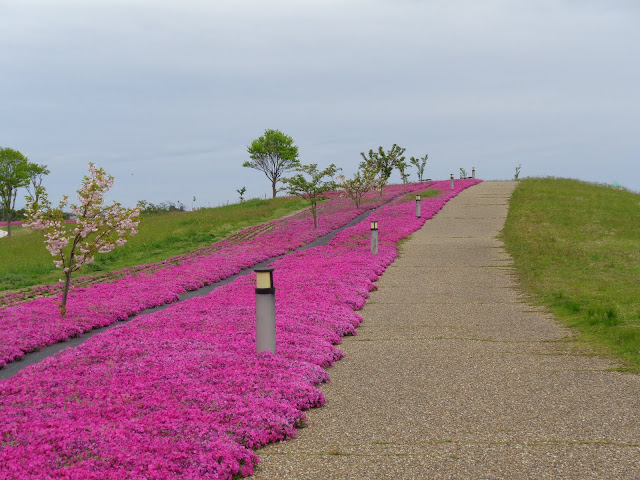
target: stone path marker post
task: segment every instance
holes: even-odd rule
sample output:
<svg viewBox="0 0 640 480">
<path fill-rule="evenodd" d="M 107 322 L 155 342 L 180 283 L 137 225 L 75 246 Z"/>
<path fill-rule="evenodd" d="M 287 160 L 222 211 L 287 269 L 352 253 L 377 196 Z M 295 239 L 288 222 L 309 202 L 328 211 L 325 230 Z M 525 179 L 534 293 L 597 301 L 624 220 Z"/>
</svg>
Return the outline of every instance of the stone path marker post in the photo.
<svg viewBox="0 0 640 480">
<path fill-rule="evenodd" d="M 376 221 L 371 221 L 371 252 L 374 254 L 378 254 L 378 222 Z"/>
<path fill-rule="evenodd" d="M 255 269 L 256 275 L 256 349 L 258 354 L 266 350 L 276 353 L 275 322 L 275 290 L 273 282 L 273 268 L 267 267 Z"/>
<path fill-rule="evenodd" d="M 421 197 L 420 195 L 416 195 L 415 197 L 416 203 L 416 217 L 419 218 L 421 217 Z"/>
</svg>

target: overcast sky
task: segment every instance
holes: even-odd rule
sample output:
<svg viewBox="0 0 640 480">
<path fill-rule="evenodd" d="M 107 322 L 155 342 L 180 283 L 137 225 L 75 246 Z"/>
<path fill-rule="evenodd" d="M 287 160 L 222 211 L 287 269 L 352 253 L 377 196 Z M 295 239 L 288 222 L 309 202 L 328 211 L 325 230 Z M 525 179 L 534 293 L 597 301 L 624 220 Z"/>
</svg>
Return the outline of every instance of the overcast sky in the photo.
<svg viewBox="0 0 640 480">
<path fill-rule="evenodd" d="M 510 179 L 521 163 L 521 176 L 561 176 L 622 185 L 640 192 L 640 3 L 636 0 L 483 0 L 341 0 L 249 1 L 143 0 L 0 0 L 0 146 L 18 149 L 33 162 L 47 164 L 52 173 L 44 180 L 53 201 L 76 190 L 90 160 L 116 177 L 111 197 L 131 206 L 138 200 L 183 202 L 190 209 L 194 195 L 197 207 L 237 200 L 236 189 L 245 186 L 249 197 L 268 195 L 271 187 L 263 173 L 240 166 L 248 159 L 247 145 L 267 129 L 278 129 L 293 137 L 303 163 L 338 164 L 348 175 L 356 171 L 361 151 L 397 143 L 406 148 L 407 157 L 429 154 L 426 177 L 441 179 L 475 167 L 480 179 Z"/>
</svg>

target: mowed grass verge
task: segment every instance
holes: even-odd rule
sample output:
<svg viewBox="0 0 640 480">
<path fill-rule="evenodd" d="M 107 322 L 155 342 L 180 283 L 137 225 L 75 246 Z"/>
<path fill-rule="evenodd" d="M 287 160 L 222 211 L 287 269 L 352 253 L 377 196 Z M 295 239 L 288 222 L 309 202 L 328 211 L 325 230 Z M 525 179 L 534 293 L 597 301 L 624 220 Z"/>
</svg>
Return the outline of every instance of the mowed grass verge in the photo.
<svg viewBox="0 0 640 480">
<path fill-rule="evenodd" d="M 430 198 L 435 197 L 441 193 L 441 190 L 433 189 L 428 189 L 428 188 L 421 191 L 412 192 L 404 196 L 400 201 L 405 202 L 415 201 L 415 196 L 420 195 L 422 199 Z"/>
<path fill-rule="evenodd" d="M 625 369 L 640 372 L 640 195 L 624 190 L 567 179 L 539 178 L 521 180 L 511 199 L 509 212 L 502 235 L 507 249 L 514 259 L 517 272 L 522 285 L 540 304 L 548 307 L 561 321 L 579 332 L 578 339 L 590 343 L 601 353 L 613 353 L 621 360 Z"/>
<path fill-rule="evenodd" d="M 76 277 L 161 261 L 173 256 L 186 253 L 203 246 L 210 245 L 241 229 L 279 218 L 308 207 L 308 202 L 301 198 L 284 197 L 267 200 L 253 199 L 242 203 L 190 212 L 143 215 L 138 234 L 131 238 L 127 244 L 106 255 L 98 254 L 94 263 L 86 266 L 76 273 Z M 12 227 L 12 238 L 6 237 L 0 240 L 0 291 L 13 290 L 33 285 L 56 283 L 62 272 L 54 267 L 51 255 L 45 248 L 43 233 L 20 227 Z"/>
</svg>

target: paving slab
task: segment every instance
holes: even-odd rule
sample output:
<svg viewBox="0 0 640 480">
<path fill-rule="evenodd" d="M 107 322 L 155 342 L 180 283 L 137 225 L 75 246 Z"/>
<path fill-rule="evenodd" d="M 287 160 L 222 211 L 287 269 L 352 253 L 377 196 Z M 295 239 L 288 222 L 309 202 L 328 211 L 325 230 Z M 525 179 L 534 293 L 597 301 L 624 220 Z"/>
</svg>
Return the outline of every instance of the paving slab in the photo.
<svg viewBox="0 0 640 480">
<path fill-rule="evenodd" d="M 299 430 L 297 439 L 270 445 L 256 452 L 261 458 L 254 479 L 627 479 L 640 478 L 640 376 L 614 371 L 615 361 L 598 356 L 574 340 L 572 334 L 542 308 L 530 304 L 519 289 L 510 258 L 499 239 L 515 182 L 484 182 L 459 194 L 402 245 L 398 259 L 385 272 L 361 313 L 364 319 L 356 336 L 344 338 L 341 348 L 347 356 L 330 369 L 331 382 L 323 387 L 327 405 L 308 412 L 307 427 Z"/>
</svg>

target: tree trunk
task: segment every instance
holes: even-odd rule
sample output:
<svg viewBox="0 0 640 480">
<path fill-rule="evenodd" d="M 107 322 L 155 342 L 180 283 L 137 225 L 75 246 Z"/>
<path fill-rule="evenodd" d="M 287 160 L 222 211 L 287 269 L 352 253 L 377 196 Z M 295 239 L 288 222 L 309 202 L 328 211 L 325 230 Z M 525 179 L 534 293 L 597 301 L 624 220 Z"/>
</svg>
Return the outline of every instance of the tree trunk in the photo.
<svg viewBox="0 0 640 480">
<path fill-rule="evenodd" d="M 315 205 L 312 206 L 312 211 L 314 222 L 314 228 L 317 229 L 318 227 L 317 214 L 317 210 Z"/>
<path fill-rule="evenodd" d="M 277 180 L 274 179 L 272 182 L 272 191 L 273 195 L 272 198 L 276 198 L 277 190 L 276 186 Z"/>
<path fill-rule="evenodd" d="M 13 191 L 13 197 L 12 199 L 12 194 L 10 191 L 9 196 L 9 202 L 7 214 L 7 224 L 8 237 L 11 237 L 11 230 L 12 212 L 15 208 L 17 193 L 17 189 L 16 189 L 14 190 Z"/>
<path fill-rule="evenodd" d="M 65 281 L 63 289 L 63 293 L 62 300 L 59 307 L 61 313 L 63 317 L 66 315 L 66 306 L 68 294 L 68 291 L 70 286 L 71 276 L 71 272 L 69 271 L 70 272 L 65 272 Z"/>
</svg>

